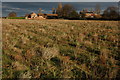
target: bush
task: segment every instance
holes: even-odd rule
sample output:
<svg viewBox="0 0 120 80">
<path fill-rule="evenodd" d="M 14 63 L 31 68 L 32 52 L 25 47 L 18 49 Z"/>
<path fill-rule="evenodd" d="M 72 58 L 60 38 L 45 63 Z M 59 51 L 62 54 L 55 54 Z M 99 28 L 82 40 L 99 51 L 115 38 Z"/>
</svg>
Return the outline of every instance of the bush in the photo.
<svg viewBox="0 0 120 80">
<path fill-rule="evenodd" d="M 17 15 L 17 13 L 15 12 L 10 12 L 8 15 L 8 17 L 16 17 Z"/>
</svg>

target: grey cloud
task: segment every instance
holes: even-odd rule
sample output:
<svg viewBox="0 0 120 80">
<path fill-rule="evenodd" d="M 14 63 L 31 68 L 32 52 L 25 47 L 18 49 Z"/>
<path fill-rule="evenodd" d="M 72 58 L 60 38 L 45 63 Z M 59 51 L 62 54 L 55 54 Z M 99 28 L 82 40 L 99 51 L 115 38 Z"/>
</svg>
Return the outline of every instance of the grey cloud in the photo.
<svg viewBox="0 0 120 80">
<path fill-rule="evenodd" d="M 6 9 L 4 10 L 8 12 L 15 11 L 17 12 L 22 11 L 32 12 L 34 11 L 30 10 L 21 8 L 14 8 L 8 5 L 3 5 L 2 8 Z"/>
<path fill-rule="evenodd" d="M 4 10 L 7 12 L 12 12 L 14 10 Z"/>
</svg>

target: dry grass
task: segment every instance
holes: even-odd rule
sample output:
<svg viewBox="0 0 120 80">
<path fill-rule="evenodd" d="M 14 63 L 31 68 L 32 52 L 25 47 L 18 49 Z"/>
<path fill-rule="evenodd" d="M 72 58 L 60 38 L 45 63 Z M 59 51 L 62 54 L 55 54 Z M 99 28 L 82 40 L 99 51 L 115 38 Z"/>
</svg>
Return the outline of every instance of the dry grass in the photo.
<svg viewBox="0 0 120 80">
<path fill-rule="evenodd" d="M 120 63 L 119 62 L 120 57 L 118 48 L 119 38 L 118 40 L 119 32 L 118 25 L 119 25 L 117 21 L 95 21 L 73 20 L 21 20 L 3 19 L 3 78 L 17 78 L 21 77 L 24 78 L 94 78 L 118 78 L 120 73 L 119 68 Z"/>
</svg>

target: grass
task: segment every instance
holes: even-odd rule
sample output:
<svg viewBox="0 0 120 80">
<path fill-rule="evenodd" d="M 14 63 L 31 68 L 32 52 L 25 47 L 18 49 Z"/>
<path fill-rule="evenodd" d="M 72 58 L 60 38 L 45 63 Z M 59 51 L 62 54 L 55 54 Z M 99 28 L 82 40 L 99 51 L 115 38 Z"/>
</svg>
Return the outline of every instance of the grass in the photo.
<svg viewBox="0 0 120 80">
<path fill-rule="evenodd" d="M 23 17 L 9 17 L 6 19 L 26 19 Z"/>
<path fill-rule="evenodd" d="M 119 49 L 118 51 L 119 42 L 118 35 L 119 37 L 118 22 L 116 21 L 103 21 L 75 20 L 26 20 L 14 19 L 16 20 L 10 19 L 3 19 L 3 51 L 3 73 L 2 77 L 5 78 L 59 78 L 93 78 L 91 79 L 98 78 L 119 78 L 119 74 L 120 72 L 119 68 L 120 64 L 119 59 Z"/>
</svg>

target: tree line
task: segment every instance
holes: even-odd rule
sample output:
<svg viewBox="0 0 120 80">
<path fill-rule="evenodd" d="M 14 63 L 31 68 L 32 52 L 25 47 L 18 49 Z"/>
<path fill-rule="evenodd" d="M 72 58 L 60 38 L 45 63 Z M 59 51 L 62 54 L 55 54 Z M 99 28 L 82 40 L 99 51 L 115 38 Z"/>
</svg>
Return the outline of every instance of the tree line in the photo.
<svg viewBox="0 0 120 80">
<path fill-rule="evenodd" d="M 83 10 L 83 11 L 82 15 L 80 11 L 79 14 L 74 7 L 72 5 L 66 4 L 62 7 L 62 4 L 59 4 L 57 9 L 56 10 L 56 14 L 58 14 L 59 18 L 70 19 L 80 19 L 81 18 L 86 19 L 85 16 L 85 15 L 87 11 L 88 10 Z M 98 4 L 96 4 L 94 13 L 98 14 L 100 14 L 96 16 L 96 19 L 100 19 L 115 20 L 119 20 L 120 18 L 120 13 L 119 10 L 120 12 L 119 7 L 113 6 L 111 6 L 104 10 L 102 14 L 101 13 L 100 5 Z M 100 18 L 99 15 L 103 16 Z M 54 12 L 55 14 L 55 11 Z M 83 17 L 80 17 L 81 16 Z"/>
<path fill-rule="evenodd" d="M 85 15 L 87 11 L 85 10 L 84 9 L 81 15 L 81 12 L 77 12 L 77 11 L 72 5 L 68 4 L 66 4 L 62 6 L 62 5 L 63 4 L 59 3 L 57 8 L 55 9 L 56 8 L 52 8 L 52 14 L 58 14 L 58 18 L 69 19 L 82 19 L 80 18 L 85 19 L 86 19 Z M 98 3 L 95 7 L 95 12 L 94 10 L 95 13 L 100 15 L 101 16 L 103 17 L 96 16 L 96 19 L 102 19 L 106 20 L 104 19 L 111 20 L 119 20 L 120 18 L 119 10 L 120 12 L 119 7 L 111 6 L 104 10 L 102 14 L 101 13 L 100 6 Z M 17 13 L 13 12 L 12 12 L 8 14 L 8 17 L 17 17 Z"/>
</svg>

